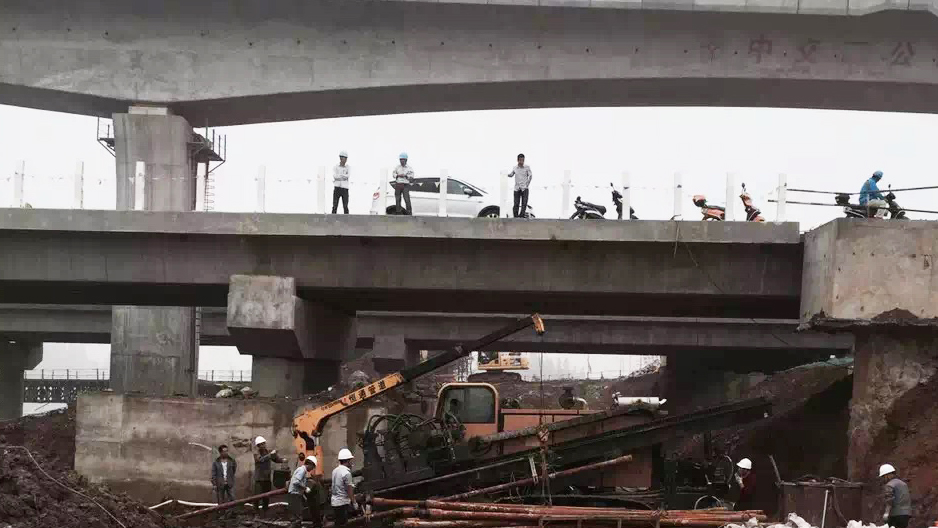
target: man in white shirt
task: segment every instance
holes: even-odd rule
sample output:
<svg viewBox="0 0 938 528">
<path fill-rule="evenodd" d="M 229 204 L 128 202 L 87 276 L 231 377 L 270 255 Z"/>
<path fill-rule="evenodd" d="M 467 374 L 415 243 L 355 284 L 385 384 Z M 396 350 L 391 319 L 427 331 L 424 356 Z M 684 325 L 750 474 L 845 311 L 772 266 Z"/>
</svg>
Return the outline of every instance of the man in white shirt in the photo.
<svg viewBox="0 0 938 528">
<path fill-rule="evenodd" d="M 352 501 L 354 498 L 354 487 L 352 481 L 352 476 L 350 467 L 353 456 L 348 448 L 342 448 L 338 454 L 339 465 L 333 470 L 331 484 L 331 503 L 335 516 L 335 526 L 343 526 L 347 523 L 352 507 Z"/>
<path fill-rule="evenodd" d="M 349 200 L 349 188 L 350 168 L 347 164 L 347 152 L 342 150 L 339 154 L 339 164 L 334 167 L 333 172 L 334 186 L 332 214 L 337 214 L 338 203 L 341 198 L 344 210 L 344 214 L 349 214 L 348 202 Z"/>
<path fill-rule="evenodd" d="M 402 197 L 403 197 L 407 215 L 412 214 L 412 210 L 409 189 L 413 184 L 415 176 L 413 168 L 408 165 L 408 153 L 401 153 L 399 157 L 400 165 L 394 169 L 393 174 L 392 186 L 395 191 L 395 202 L 398 210 L 400 210 Z"/>
<path fill-rule="evenodd" d="M 525 164 L 525 155 L 520 153 L 517 157 L 517 165 L 513 167 L 508 176 L 515 179 L 514 190 L 513 217 L 517 218 L 521 217 L 523 218 L 527 217 L 527 209 L 529 193 L 529 186 L 533 176 L 530 167 Z"/>
</svg>

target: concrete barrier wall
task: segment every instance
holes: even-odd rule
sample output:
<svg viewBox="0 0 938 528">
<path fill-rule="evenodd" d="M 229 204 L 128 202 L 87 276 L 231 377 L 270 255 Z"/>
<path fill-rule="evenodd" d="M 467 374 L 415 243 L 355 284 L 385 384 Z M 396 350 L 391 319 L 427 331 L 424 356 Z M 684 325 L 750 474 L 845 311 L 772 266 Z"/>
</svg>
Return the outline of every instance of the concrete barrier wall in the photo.
<svg viewBox="0 0 938 528">
<path fill-rule="evenodd" d="M 238 463 L 235 497 L 243 497 L 252 493 L 254 470 L 252 450 L 254 437 L 261 435 L 288 460 L 288 469 L 294 468 L 291 425 L 300 402 L 267 400 L 160 398 L 102 393 L 81 394 L 77 405 L 75 469 L 94 482 L 100 482 L 148 503 L 156 503 L 168 497 L 193 501 L 213 501 L 210 480 L 211 463 L 217 456 L 216 446 L 225 443 Z M 349 446 L 361 462 L 361 453 L 357 445 L 357 434 L 363 430 L 369 416 L 385 411 L 378 406 L 354 409 L 329 421 L 322 437 L 324 453 L 323 470 L 331 474 L 339 448 Z"/>
</svg>

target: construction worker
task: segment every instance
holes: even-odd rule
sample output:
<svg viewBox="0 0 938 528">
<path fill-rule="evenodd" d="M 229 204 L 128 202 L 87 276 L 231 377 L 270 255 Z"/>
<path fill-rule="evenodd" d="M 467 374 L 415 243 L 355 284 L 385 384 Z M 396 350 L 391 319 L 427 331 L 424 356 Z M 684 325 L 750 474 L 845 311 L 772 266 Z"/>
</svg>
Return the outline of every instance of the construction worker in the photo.
<svg viewBox="0 0 938 528">
<path fill-rule="evenodd" d="M 339 152 L 339 164 L 333 167 L 333 173 L 334 185 L 332 214 L 337 214 L 337 209 L 340 198 L 343 204 L 344 214 L 349 214 L 348 202 L 349 200 L 350 168 L 347 164 L 347 159 L 348 155 L 346 151 Z"/>
<path fill-rule="evenodd" d="M 295 469 L 291 477 L 288 487 L 287 501 L 292 522 L 290 528 L 297 528 L 301 526 L 303 520 L 304 506 L 304 496 L 311 491 L 308 485 L 308 475 L 314 471 L 318 462 L 315 456 L 307 456 L 303 465 Z"/>
<path fill-rule="evenodd" d="M 518 154 L 517 159 L 517 165 L 509 172 L 508 177 L 514 178 L 514 190 L 513 217 L 518 218 L 526 218 L 529 193 L 529 186 L 533 177 L 532 172 L 529 166 L 525 165 L 525 158 L 524 154 Z"/>
<path fill-rule="evenodd" d="M 254 475 L 254 493 L 259 494 L 266 493 L 272 490 L 271 462 L 278 463 L 282 463 L 286 461 L 278 455 L 276 450 L 268 451 L 265 438 L 259 435 L 255 440 L 256 451 L 254 455 L 255 468 Z M 259 511 L 263 514 L 269 507 L 269 498 L 264 498 L 260 500 Z"/>
<path fill-rule="evenodd" d="M 211 481 L 217 503 L 221 504 L 235 500 L 233 491 L 235 484 L 235 476 L 237 468 L 237 462 L 229 456 L 228 448 L 225 444 L 218 446 L 219 455 L 213 463 L 211 473 Z"/>
<path fill-rule="evenodd" d="M 415 174 L 413 168 L 408 165 L 408 153 L 402 152 L 399 156 L 400 165 L 394 169 L 392 186 L 395 191 L 395 203 L 398 210 L 400 210 L 402 196 L 404 201 L 407 214 L 412 214 L 412 209 L 409 191 L 414 182 Z"/>
<path fill-rule="evenodd" d="M 740 489 L 738 500 L 735 505 L 735 511 L 744 511 L 754 509 L 755 489 L 755 478 L 752 472 L 752 462 L 749 458 L 744 458 L 737 463 L 737 472 L 735 478 L 736 483 Z"/>
<path fill-rule="evenodd" d="M 868 208 L 868 216 L 872 217 L 874 216 L 879 217 L 884 216 L 888 210 L 888 204 L 885 200 L 884 197 L 878 188 L 877 183 L 883 178 L 883 171 L 877 171 L 862 185 L 859 197 L 859 204 Z"/>
<path fill-rule="evenodd" d="M 347 523 L 353 507 L 354 489 L 351 471 L 351 461 L 354 457 L 349 449 L 344 448 L 339 451 L 338 457 L 339 465 L 332 471 L 331 502 L 335 517 L 335 526 L 343 526 Z"/>
<path fill-rule="evenodd" d="M 896 470 L 892 465 L 887 463 L 882 465 L 879 470 L 879 477 L 884 481 L 885 510 L 881 519 L 893 528 L 907 528 L 911 513 L 911 499 L 908 484 L 898 478 Z"/>
</svg>

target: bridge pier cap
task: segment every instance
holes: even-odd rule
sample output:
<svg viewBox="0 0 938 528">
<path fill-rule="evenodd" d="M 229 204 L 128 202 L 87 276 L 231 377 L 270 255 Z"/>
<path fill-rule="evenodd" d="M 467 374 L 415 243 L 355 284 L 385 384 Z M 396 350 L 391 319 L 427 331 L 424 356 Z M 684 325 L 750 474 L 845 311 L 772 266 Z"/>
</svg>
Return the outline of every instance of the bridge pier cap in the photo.
<svg viewBox="0 0 938 528">
<path fill-rule="evenodd" d="M 933 381 L 938 370 L 938 276 L 935 272 L 933 259 L 938 249 L 938 223 L 922 221 L 895 221 L 838 219 L 809 232 L 805 238 L 800 327 L 824 331 L 849 331 L 855 335 L 855 363 L 853 397 L 851 401 L 848 455 L 848 478 L 865 480 L 874 476 L 875 466 L 881 462 L 870 457 L 874 445 L 892 445 L 882 440 L 889 434 L 892 408 L 899 399 Z"/>
</svg>

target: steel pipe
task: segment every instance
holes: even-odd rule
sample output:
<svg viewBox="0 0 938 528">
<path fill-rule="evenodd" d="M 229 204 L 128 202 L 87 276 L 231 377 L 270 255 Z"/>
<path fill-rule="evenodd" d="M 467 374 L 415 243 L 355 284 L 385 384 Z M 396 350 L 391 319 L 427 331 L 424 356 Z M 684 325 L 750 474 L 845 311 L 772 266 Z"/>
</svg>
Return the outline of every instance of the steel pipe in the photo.
<svg viewBox="0 0 938 528">
<path fill-rule="evenodd" d="M 553 479 L 560 478 L 588 471 L 596 470 L 632 461 L 632 455 L 625 455 L 610 460 L 586 465 L 552 473 L 546 476 L 541 475 L 540 479 Z M 517 487 L 534 484 L 536 480 L 532 477 L 519 480 L 490 487 L 445 497 L 439 500 L 446 501 L 457 501 L 484 494 L 493 493 Z"/>
</svg>

